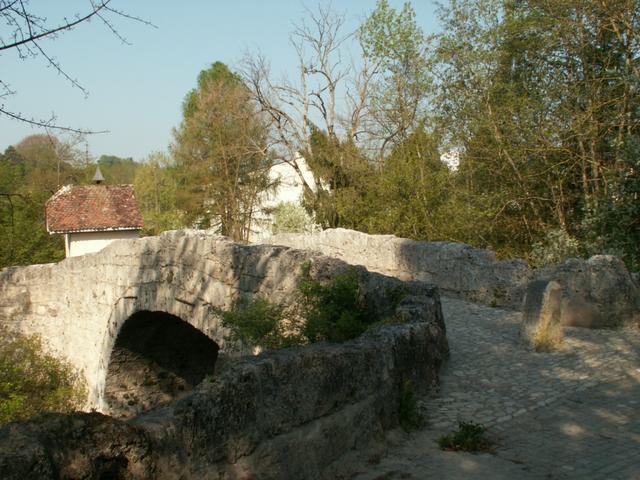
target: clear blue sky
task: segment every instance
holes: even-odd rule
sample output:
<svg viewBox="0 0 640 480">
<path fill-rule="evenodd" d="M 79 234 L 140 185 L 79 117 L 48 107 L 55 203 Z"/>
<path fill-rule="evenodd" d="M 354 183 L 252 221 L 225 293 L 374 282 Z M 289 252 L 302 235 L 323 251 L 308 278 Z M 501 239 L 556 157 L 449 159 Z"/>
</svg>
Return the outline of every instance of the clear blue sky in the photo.
<svg viewBox="0 0 640 480">
<path fill-rule="evenodd" d="M 2 102 L 6 109 L 42 119 L 55 113 L 59 124 L 95 130 L 109 130 L 109 133 L 87 136 L 89 151 L 94 156 L 109 154 L 141 160 L 153 151 L 166 150 L 172 138 L 171 130 L 180 123 L 180 106 L 185 94 L 194 87 L 198 73 L 215 61 L 222 61 L 233 67 L 238 64 L 245 51 L 261 51 L 271 62 L 274 72 L 285 75 L 295 72 L 296 57 L 288 38 L 293 24 L 305 16 L 305 5 L 312 9 L 317 7 L 316 1 L 284 0 L 193 0 L 184 2 L 164 0 L 112 0 L 114 6 L 154 23 L 157 29 L 120 18 L 115 20 L 117 30 L 133 44 L 125 45 L 97 20 L 84 24 L 54 40 L 44 40 L 41 46 L 61 63 L 66 72 L 89 91 L 88 99 L 49 67 L 43 58 L 20 59 L 13 50 L 0 55 L 0 77 L 18 93 Z M 31 0 L 31 9 L 52 20 L 86 10 L 87 0 Z M 355 29 L 375 6 L 376 0 L 333 0 L 334 10 L 347 14 L 347 28 Z M 25 137 L 42 131 L 0 115 L 0 151 Z M 427 34 L 437 29 L 435 0 L 416 0 L 412 2 L 419 24 Z M 399 9 L 404 1 L 390 0 L 391 5 Z M 0 35 L 6 39 L 7 25 L 0 26 Z"/>
</svg>

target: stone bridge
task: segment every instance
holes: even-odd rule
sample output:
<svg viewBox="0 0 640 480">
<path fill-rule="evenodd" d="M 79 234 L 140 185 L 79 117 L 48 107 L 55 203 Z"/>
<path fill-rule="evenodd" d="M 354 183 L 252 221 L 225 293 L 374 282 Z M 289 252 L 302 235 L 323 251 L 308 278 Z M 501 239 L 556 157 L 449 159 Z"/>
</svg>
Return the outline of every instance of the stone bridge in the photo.
<svg viewBox="0 0 640 480">
<path fill-rule="evenodd" d="M 97 254 L 71 258 L 55 264 L 11 268 L 0 271 L 0 326 L 27 334 L 38 334 L 52 353 L 66 359 L 83 373 L 89 390 L 88 406 L 110 414 L 91 413 L 51 414 L 0 428 L 0 477 L 8 479 L 37 478 L 320 478 L 335 478 L 348 451 L 367 449 L 402 421 L 410 391 L 425 392 L 437 381 L 438 369 L 449 351 L 437 288 L 420 282 L 405 282 L 313 252 L 268 245 L 240 245 L 205 232 L 177 231 L 153 237 L 115 242 Z M 245 354 L 227 340 L 218 309 L 230 307 L 238 297 L 262 296 L 273 302 L 292 304 L 308 262 L 311 278 L 322 282 L 350 269 L 358 275 L 359 291 L 371 320 L 387 320 L 353 340 L 337 344 L 321 342 L 309 346 L 269 351 L 233 359 L 219 369 L 220 353 Z"/>
<path fill-rule="evenodd" d="M 10 268 L 0 271 L 0 322 L 14 331 L 39 335 L 54 354 L 67 360 L 85 374 L 89 393 L 89 407 L 105 410 L 105 380 L 116 338 L 129 318 L 141 312 L 161 312 L 167 326 L 177 317 L 216 343 L 210 352 L 234 350 L 225 344 L 225 331 L 215 309 L 229 307 L 238 295 L 261 295 L 275 302 L 283 302 L 294 292 L 303 262 L 319 256 L 282 247 L 237 245 L 223 238 L 193 231 L 177 231 L 159 236 L 114 243 L 99 253 L 66 259 L 60 263 Z M 140 336 L 133 335 L 132 343 L 145 342 L 144 335 L 149 336 L 149 322 L 139 317 Z M 165 348 L 169 349 L 179 338 L 166 338 Z M 335 266 L 342 262 L 327 261 Z M 186 342 L 198 340 L 191 332 L 192 339 Z"/>
<path fill-rule="evenodd" d="M 235 353 L 234 346 L 225 344 L 225 332 L 217 309 L 230 307 L 237 297 L 259 295 L 275 302 L 286 302 L 296 291 L 303 262 L 312 260 L 319 275 L 346 268 L 346 263 L 316 254 L 282 247 L 238 245 L 222 237 L 194 231 L 175 231 L 156 237 L 116 242 L 99 253 L 66 259 L 60 263 L 9 268 L 0 272 L 0 322 L 13 330 L 28 334 L 38 334 L 55 355 L 65 358 L 85 375 L 89 392 L 89 407 L 105 411 L 105 380 L 119 332 L 127 333 L 129 346 L 154 347 L 157 364 L 167 360 L 164 356 L 178 344 L 183 346 L 176 354 L 179 358 L 186 357 L 190 350 L 204 351 L 193 343 L 206 344 L 202 336 L 213 342 L 207 350 L 215 363 L 216 351 Z M 190 383 L 198 383 L 208 371 L 203 371 Z M 164 325 L 153 330 L 154 319 Z M 192 363 L 201 365 L 202 359 L 195 358 Z M 194 328 L 180 329 L 187 324 Z"/>
<path fill-rule="evenodd" d="M 374 272 L 404 280 L 417 280 L 436 284 L 444 293 L 491 305 L 518 307 L 527 284 L 532 279 L 543 277 L 559 279 L 574 302 L 591 304 L 596 317 L 607 320 L 638 318 L 639 290 L 620 261 L 612 257 L 595 257 L 587 261 L 573 260 L 565 264 L 536 271 L 530 269 L 521 261 L 500 261 L 490 252 L 445 242 L 416 242 L 389 236 L 377 236 L 339 229 L 326 231 L 314 236 L 287 235 L 275 237 L 267 242 L 288 246 L 258 245 L 240 245 L 206 232 L 183 230 L 137 240 L 116 242 L 100 253 L 67 259 L 59 263 L 10 268 L 0 272 L 0 323 L 16 331 L 40 335 L 52 353 L 67 359 L 82 371 L 87 380 L 90 407 L 105 411 L 105 381 L 119 332 L 127 333 L 129 346 L 153 348 L 157 363 L 169 361 L 164 357 L 172 348 L 178 357 L 195 342 L 215 360 L 218 350 L 233 355 L 235 346 L 226 345 L 218 309 L 229 308 L 237 297 L 259 295 L 276 302 L 285 302 L 295 294 L 303 262 L 314 258 L 327 272 L 345 267 L 345 262 L 361 265 Z M 212 371 L 202 371 L 189 381 L 193 385 Z M 154 318 L 164 324 L 162 329 L 150 329 Z M 202 364 L 202 358 L 191 358 L 192 365 Z M 143 383 L 149 379 L 137 378 L 136 383 Z M 187 324 L 194 328 L 189 331 L 182 329 Z M 293 250 L 287 247 L 302 248 L 309 251 Z"/>
</svg>

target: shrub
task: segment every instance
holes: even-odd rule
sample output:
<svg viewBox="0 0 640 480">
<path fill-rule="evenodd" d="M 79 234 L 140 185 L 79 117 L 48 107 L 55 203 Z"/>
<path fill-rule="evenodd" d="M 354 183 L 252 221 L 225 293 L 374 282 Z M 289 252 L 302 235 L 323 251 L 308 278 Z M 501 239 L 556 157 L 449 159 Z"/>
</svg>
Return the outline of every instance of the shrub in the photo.
<svg viewBox="0 0 640 480">
<path fill-rule="evenodd" d="M 471 452 L 483 452 L 492 451 L 492 444 L 489 440 L 485 438 L 486 427 L 478 423 L 462 421 L 458 423 L 458 430 L 448 435 L 438 438 L 438 446 L 443 450 L 447 450 Z"/>
<path fill-rule="evenodd" d="M 261 298 L 257 298 L 250 301 L 243 299 L 238 300 L 230 311 L 222 311 L 222 324 L 229 329 L 231 333 L 227 338 L 232 341 L 243 343 L 250 346 L 256 346 L 265 349 L 283 348 L 300 342 L 293 333 L 284 331 L 284 307 Z"/>
<path fill-rule="evenodd" d="M 82 406 L 86 397 L 86 389 L 82 381 L 70 364 L 44 353 L 41 340 L 36 336 L 20 336 L 0 327 L 0 425 L 17 420 L 25 420 L 39 413 L 51 411 L 66 412 L 76 410 Z"/>
<path fill-rule="evenodd" d="M 530 260 L 533 265 L 539 267 L 547 265 L 559 263 L 570 257 L 581 257 L 581 246 L 578 240 L 563 229 L 552 229 L 547 233 L 544 241 L 533 244 L 530 256 Z"/>
<path fill-rule="evenodd" d="M 229 340 L 267 349 L 279 348 L 322 341 L 340 342 L 355 338 L 365 331 L 375 318 L 368 315 L 361 299 L 357 275 L 354 269 L 339 275 L 324 284 L 310 278 L 311 263 L 307 262 L 302 266 L 303 274 L 302 279 L 298 287 L 300 293 L 297 304 L 289 308 L 270 302 L 266 299 L 238 300 L 230 311 L 220 311 L 223 325 L 230 330 Z"/>
<path fill-rule="evenodd" d="M 355 338 L 365 331 L 370 322 L 361 298 L 357 274 L 353 269 L 343 274 L 338 275 L 325 284 L 311 279 L 308 268 L 303 268 L 303 278 L 299 286 L 302 299 L 301 304 L 304 321 L 302 329 L 303 336 L 311 343 L 321 341 L 340 342 Z"/>
<path fill-rule="evenodd" d="M 311 233 L 314 228 L 313 220 L 301 205 L 291 202 L 280 202 L 275 208 L 273 214 L 273 223 L 271 228 L 273 234 L 286 233 Z"/>
</svg>

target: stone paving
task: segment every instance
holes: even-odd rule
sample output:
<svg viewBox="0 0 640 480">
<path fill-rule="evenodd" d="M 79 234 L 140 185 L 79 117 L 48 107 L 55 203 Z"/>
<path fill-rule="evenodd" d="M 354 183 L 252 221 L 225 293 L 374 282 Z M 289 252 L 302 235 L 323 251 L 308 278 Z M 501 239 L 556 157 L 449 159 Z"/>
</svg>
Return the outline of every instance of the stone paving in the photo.
<svg viewBox="0 0 640 480">
<path fill-rule="evenodd" d="M 422 431 L 408 435 L 396 432 L 389 436 L 385 456 L 371 458 L 352 478 L 363 480 L 443 478 L 447 479 L 609 479 L 640 480 L 640 333 L 637 329 L 607 330 L 565 329 L 565 343 L 559 352 L 539 353 L 524 350 L 518 336 L 520 313 L 490 308 L 454 299 L 443 298 L 443 308 L 452 356 L 441 372 L 441 384 L 438 390 L 421 402 L 428 424 Z M 458 421 L 475 421 L 488 427 L 488 435 L 495 443 L 495 453 L 475 454 L 440 451 L 436 444 L 437 438 L 456 429 Z"/>
</svg>

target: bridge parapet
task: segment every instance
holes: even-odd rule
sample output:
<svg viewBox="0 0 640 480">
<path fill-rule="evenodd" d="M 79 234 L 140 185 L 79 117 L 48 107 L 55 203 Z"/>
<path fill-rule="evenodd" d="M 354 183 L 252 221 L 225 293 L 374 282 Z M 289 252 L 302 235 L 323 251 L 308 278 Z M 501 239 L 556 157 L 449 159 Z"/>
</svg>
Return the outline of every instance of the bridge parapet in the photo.
<svg viewBox="0 0 640 480">
<path fill-rule="evenodd" d="M 69 258 L 58 263 L 5 269 L 0 274 L 0 322 L 23 334 L 39 334 L 52 353 L 67 360 L 84 374 L 89 391 L 88 407 L 105 410 L 104 391 L 110 356 L 119 332 L 129 317 L 140 311 L 163 312 L 179 317 L 216 342 L 222 353 L 230 352 L 231 346 L 225 342 L 226 332 L 216 311 L 221 308 L 229 308 L 238 296 L 261 296 L 273 302 L 286 303 L 293 298 L 301 278 L 304 262 L 313 261 L 312 275 L 318 279 L 327 279 L 351 267 L 347 263 L 314 252 L 269 245 L 242 245 L 203 231 L 171 231 L 156 237 L 117 241 L 98 253 Z M 415 282 L 407 283 L 368 271 L 362 267 L 355 267 L 364 293 L 375 308 L 384 308 L 385 296 L 397 285 L 409 285 L 411 290 L 432 302 L 434 311 L 439 312 L 439 300 L 435 288 Z"/>
</svg>

